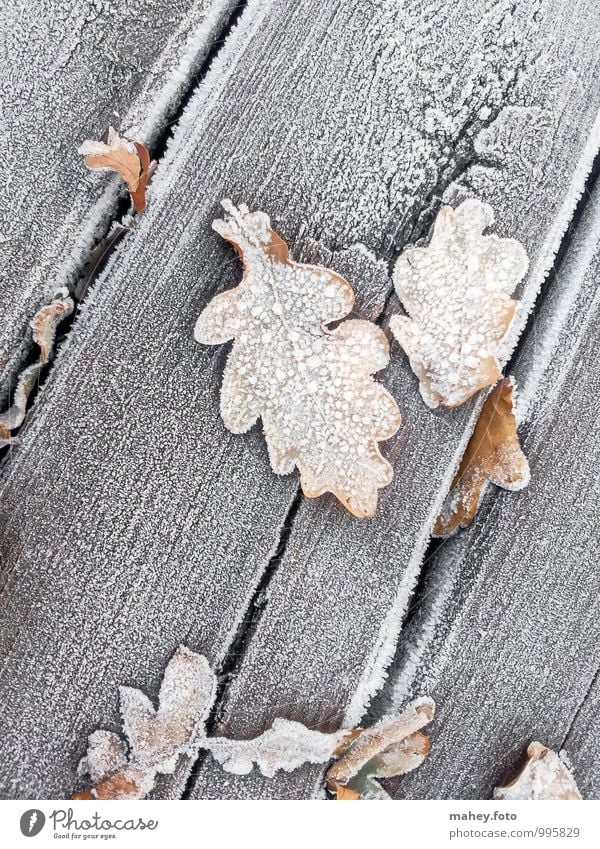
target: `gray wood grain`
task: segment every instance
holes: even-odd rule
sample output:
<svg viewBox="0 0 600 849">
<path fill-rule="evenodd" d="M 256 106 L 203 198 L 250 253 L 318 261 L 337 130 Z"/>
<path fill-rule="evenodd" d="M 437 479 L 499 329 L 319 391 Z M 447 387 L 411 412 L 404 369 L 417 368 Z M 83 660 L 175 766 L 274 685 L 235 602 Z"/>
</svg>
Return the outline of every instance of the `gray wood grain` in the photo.
<svg viewBox="0 0 600 849">
<path fill-rule="evenodd" d="M 104 138 L 110 123 L 152 145 L 217 37 L 236 0 L 126 0 L 104 5 L 82 0 L 68 3 L 46 0 L 34 4 L 22 0 L 4 5 L 0 17 L 0 56 L 3 72 L 0 88 L 0 143 L 3 153 L 3 177 L 0 186 L 0 399 L 4 401 L 9 384 L 30 344 L 29 322 L 38 308 L 51 299 L 57 289 L 71 282 L 80 270 L 97 233 L 102 232 L 114 213 L 120 189 L 118 179 L 85 170 L 77 149 L 85 138 Z"/>
<path fill-rule="evenodd" d="M 383 379 L 398 400 L 406 420 L 402 429 L 388 444 L 387 455 L 394 463 L 396 479 L 383 494 L 377 517 L 363 525 L 350 517 L 331 499 L 301 503 L 282 562 L 269 585 L 264 610 L 238 672 L 225 698 L 219 732 L 247 737 L 258 733 L 281 715 L 324 728 L 358 723 L 371 697 L 381 685 L 419 569 L 433 522 L 472 424 L 476 402 L 452 413 L 426 410 L 415 390 L 415 381 L 402 356 L 397 353 Z M 539 9 L 539 26 L 524 36 L 522 20 L 510 23 L 521 39 L 516 57 L 497 53 L 485 71 L 492 74 L 497 62 L 509 76 L 512 60 L 519 69 L 514 104 L 501 111 L 496 122 L 480 133 L 474 146 L 497 166 L 489 169 L 476 162 L 460 183 L 495 205 L 501 230 L 523 240 L 532 260 L 531 272 L 521 293 L 527 313 L 553 256 L 564 213 L 562 204 L 573 205 L 573 163 L 580 154 L 595 116 L 596 103 L 585 132 L 577 141 L 563 113 L 565 68 L 572 69 L 573 52 L 590 7 L 579 6 L 579 24 L 563 5 L 551 4 Z M 310 767 L 267 781 L 255 775 L 238 779 L 227 776 L 208 759 L 198 771 L 195 797 L 311 796 L 319 779 L 319 768 Z M 448 52 L 447 38 L 457 35 L 461 24 L 452 16 L 441 33 L 440 50 L 455 63 L 472 53 L 479 39 L 486 39 L 485 23 L 461 43 L 460 56 Z M 598 76 L 598 66 L 581 57 L 590 81 Z M 432 86 L 433 97 L 442 87 L 445 69 L 439 68 L 440 77 Z M 428 44 L 428 61 L 437 68 L 435 48 Z M 550 202 L 547 185 L 562 186 Z M 566 159 L 562 140 L 574 146 Z M 449 87 L 457 102 L 463 89 Z M 593 148 L 597 149 L 597 130 L 593 130 Z M 585 99 L 578 101 L 577 111 L 585 108 Z M 503 42 L 497 33 L 493 37 L 495 45 Z M 465 4 L 459 13 L 464 22 Z M 561 35 L 557 40 L 557 19 Z"/>
<path fill-rule="evenodd" d="M 428 692 L 438 704 L 430 756 L 419 770 L 391 786 L 399 798 L 490 798 L 493 788 L 515 776 L 529 742 L 536 739 L 558 750 L 564 744 L 584 796 L 598 798 L 600 767 L 597 754 L 597 703 L 600 633 L 600 576 L 596 565 L 600 533 L 596 516 L 600 483 L 597 423 L 600 412 L 600 382 L 597 365 L 600 301 L 597 282 L 600 271 L 600 185 L 594 191 L 580 225 L 515 364 L 515 374 L 524 389 L 520 402 L 524 451 L 530 460 L 532 477 L 528 488 L 516 494 L 490 489 L 473 526 L 443 544 L 434 557 L 409 628 L 401 638 L 398 655 L 384 693 L 374 707 L 379 713 L 393 709 L 414 694 Z"/>
<path fill-rule="evenodd" d="M 585 799 L 600 799 L 600 770 L 598 764 L 598 753 L 599 749 L 598 734 L 600 726 L 600 673 L 597 672 L 593 682 L 575 717 L 564 741 L 564 749 L 572 754 L 572 762 L 580 791 Z"/>
<path fill-rule="evenodd" d="M 180 641 L 222 663 L 279 539 L 280 530 L 297 488 L 296 479 L 271 475 L 261 434 L 230 436 L 218 418 L 218 388 L 226 351 L 202 349 L 191 340 L 195 318 L 213 294 L 231 286 L 240 272 L 231 252 L 209 228 L 223 194 L 265 209 L 298 251 L 317 240 L 351 280 L 364 312 L 380 312 L 387 288 L 385 264 L 410 237 L 425 232 L 428 209 L 454 180 L 496 204 L 500 231 L 523 238 L 535 261 L 523 296 L 531 304 L 580 191 L 595 146 L 598 62 L 585 26 L 598 13 L 591 0 L 568 5 L 555 2 L 490 5 L 482 20 L 480 4 L 383 4 L 303 2 L 276 7 L 254 0 L 190 104 L 154 180 L 148 211 L 121 244 L 82 311 L 23 432 L 24 443 L 3 469 L 0 528 L 3 586 L 0 598 L 2 792 L 9 796 L 68 795 L 87 732 L 118 725 L 117 686 L 129 683 L 155 695 L 167 659 Z M 329 500 L 302 503 L 296 529 L 270 589 L 270 600 L 226 705 L 227 730 L 250 733 L 266 724 L 275 705 L 280 713 L 320 723 L 339 721 L 352 700 L 357 714 L 394 644 L 398 623 L 437 509 L 468 434 L 474 407 L 452 414 L 431 414 L 417 400 L 415 381 L 398 351 L 388 375 L 407 422 L 386 452 L 396 464 L 396 483 L 385 492 L 379 517 L 372 525 L 351 521 Z M 311 795 L 317 776 L 300 770 L 283 783 L 231 779 L 209 771 L 202 773 L 195 792 L 202 795 Z M 532 177 L 522 163 L 522 149 L 546 166 Z M 491 149 L 505 159 L 490 168 Z M 180 776 L 164 793 L 180 793 Z M 524 206 L 535 207 L 536 215 L 525 219 Z M 407 461 L 417 446 L 421 462 Z"/>
</svg>

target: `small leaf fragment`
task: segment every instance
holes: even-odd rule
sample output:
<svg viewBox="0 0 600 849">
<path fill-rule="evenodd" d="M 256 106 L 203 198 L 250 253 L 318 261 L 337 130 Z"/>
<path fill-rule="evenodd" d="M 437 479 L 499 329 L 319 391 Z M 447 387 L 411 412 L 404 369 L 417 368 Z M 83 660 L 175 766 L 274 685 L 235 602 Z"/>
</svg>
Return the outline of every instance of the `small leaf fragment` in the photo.
<svg viewBox="0 0 600 849">
<path fill-rule="evenodd" d="M 392 316 L 389 327 L 409 358 L 411 367 L 419 379 L 420 393 L 430 408 L 459 406 L 479 390 L 494 383 L 501 374 L 499 358 L 518 304 L 510 297 L 528 269 L 528 257 L 519 241 L 482 234 L 494 221 L 492 208 L 476 199 L 467 199 L 456 210 L 443 206 L 437 217 L 429 246 L 406 249 L 397 260 L 394 273 L 395 288 L 409 316 Z"/>
<path fill-rule="evenodd" d="M 129 741 L 133 760 L 138 763 L 156 763 L 172 757 L 174 751 L 178 752 L 192 740 L 198 727 L 204 723 L 216 689 L 216 679 L 205 658 L 181 645 L 167 665 L 159 693 L 159 709 L 155 711 L 149 699 L 139 690 L 127 687 L 120 687 L 121 709 L 124 730 Z"/>
<path fill-rule="evenodd" d="M 124 768 L 127 764 L 127 748 L 124 742 L 117 734 L 104 730 L 96 730 L 88 737 L 88 748 L 86 756 L 82 758 L 78 766 L 78 774 L 82 776 L 87 775 L 94 784 L 101 782 L 104 778 Z"/>
<path fill-rule="evenodd" d="M 64 290 L 57 299 L 40 309 L 31 321 L 31 325 L 33 332 L 33 338 L 40 348 L 40 359 L 42 365 L 46 365 L 53 350 L 57 328 L 64 318 L 71 314 L 74 308 L 74 302 Z"/>
<path fill-rule="evenodd" d="M 466 527 L 475 516 L 488 481 L 502 488 L 515 491 L 523 488 L 528 484 L 530 477 L 529 464 L 520 446 L 513 406 L 514 382 L 512 378 L 503 378 L 497 384 L 484 403 L 478 420 L 433 531 L 433 536 L 448 537 L 460 527 Z"/>
<path fill-rule="evenodd" d="M 120 137 L 113 127 L 109 127 L 107 143 L 90 140 L 84 141 L 79 149 L 79 153 L 83 154 L 85 165 L 92 170 L 101 170 L 115 172 L 119 174 L 127 186 L 135 208 L 138 213 L 144 212 L 146 205 L 146 188 L 152 166 L 148 149 L 139 142 L 130 142 Z"/>
<path fill-rule="evenodd" d="M 272 468 L 278 474 L 289 474 L 298 467 L 304 494 L 312 499 L 331 491 L 353 515 L 362 518 L 375 515 L 379 489 L 392 482 L 393 469 L 380 453 L 378 443 L 393 436 L 400 424 L 400 414 L 394 398 L 371 376 L 386 366 L 390 348 L 382 330 L 368 321 L 346 320 L 332 330 L 327 325 L 346 317 L 354 304 L 354 291 L 345 279 L 327 268 L 296 263 L 290 259 L 287 244 L 271 227 L 269 216 L 262 212 L 251 212 L 243 203 L 238 209 L 228 200 L 222 201 L 227 216 L 213 223 L 213 228 L 236 248 L 244 263 L 244 278 L 237 288 L 215 296 L 198 318 L 194 338 L 203 344 L 213 345 L 235 340 L 227 362 L 221 390 L 220 409 L 225 426 L 233 433 L 244 433 L 261 417 Z"/>
<path fill-rule="evenodd" d="M 494 799 L 513 800 L 581 800 L 582 797 L 569 768 L 561 756 L 538 742 L 532 742 L 529 746 L 527 751 L 528 759 L 522 770 L 511 783 L 503 787 L 495 788 L 494 793 Z"/>
<path fill-rule="evenodd" d="M 331 781 L 328 786 L 331 792 L 335 794 L 337 800 L 360 800 L 360 793 L 335 781 Z"/>
<path fill-rule="evenodd" d="M 26 415 L 28 399 L 37 383 L 43 368 L 48 362 L 52 354 L 55 340 L 57 327 L 63 319 L 71 313 L 74 307 L 73 301 L 63 289 L 51 303 L 40 308 L 30 323 L 33 333 L 33 338 L 40 348 L 40 355 L 37 361 L 24 369 L 19 375 L 11 406 L 4 413 L 0 414 L 0 447 L 21 444 L 21 439 L 12 436 L 12 432 L 22 425 Z"/>
<path fill-rule="evenodd" d="M 124 732 L 129 742 L 129 753 L 121 738 L 109 731 L 95 731 L 89 738 L 87 754 L 79 763 L 78 776 L 89 778 L 93 788 L 72 798 L 125 799 L 144 798 L 154 785 L 156 775 L 172 773 L 180 757 L 196 751 L 197 739 L 203 739 L 205 722 L 216 691 L 216 678 L 205 657 L 181 645 L 167 664 L 159 692 L 159 705 L 157 711 L 145 694 L 133 687 L 120 687 L 120 693 Z"/>
<path fill-rule="evenodd" d="M 430 740 L 420 730 L 432 721 L 435 708 L 432 699 L 422 698 L 411 703 L 399 717 L 383 720 L 371 728 L 364 730 L 346 749 L 339 760 L 331 766 L 326 775 L 327 788 L 337 793 L 336 786 L 344 786 L 358 793 L 360 798 L 388 798 L 386 794 L 374 779 L 401 775 L 411 771 L 421 764 L 429 752 Z"/>
</svg>

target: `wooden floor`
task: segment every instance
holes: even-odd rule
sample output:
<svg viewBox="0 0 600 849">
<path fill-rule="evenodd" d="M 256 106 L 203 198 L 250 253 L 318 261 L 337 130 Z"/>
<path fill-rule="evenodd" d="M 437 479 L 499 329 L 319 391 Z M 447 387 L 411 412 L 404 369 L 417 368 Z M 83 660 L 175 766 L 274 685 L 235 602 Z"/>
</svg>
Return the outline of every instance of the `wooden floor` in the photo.
<svg viewBox="0 0 600 849">
<path fill-rule="evenodd" d="M 1 186 L 0 333 L 1 398 L 5 400 L 32 347 L 27 322 L 59 286 L 77 283 L 93 246 L 125 212 L 116 181 L 84 170 L 77 148 L 84 138 L 102 137 L 111 122 L 147 141 L 159 161 L 147 206 L 88 291 L 20 433 L 23 444 L 7 453 L 0 468 L 0 792 L 4 798 L 62 798 L 71 795 L 88 734 L 97 728 L 119 729 L 118 686 L 125 683 L 156 695 L 164 666 L 180 642 L 207 656 L 221 676 L 212 730 L 250 738 L 281 715 L 324 729 L 374 720 L 421 693 L 437 701 L 430 756 L 420 770 L 386 785 L 396 798 L 484 798 L 513 773 L 532 739 L 567 751 L 584 797 L 600 797 L 600 573 L 596 560 L 600 482 L 599 398 L 600 189 L 593 188 L 600 141 L 600 8 L 595 0 L 347 2 L 247 0 L 144 0 L 140 15 L 89 14 L 87 2 L 44 0 L 34 22 L 20 3 L 11 14 L 10 69 L 0 90 L 6 115 L 6 183 Z M 267 211 L 298 259 L 321 262 L 345 274 L 357 293 L 357 313 L 383 325 L 397 308 L 389 272 L 404 247 L 427 238 L 439 205 L 475 195 L 495 207 L 498 233 L 522 240 L 531 268 L 518 294 L 524 306 L 514 326 L 510 372 L 517 377 L 522 438 L 533 472 L 530 486 L 518 494 L 489 489 L 474 526 L 435 548 L 430 533 L 483 401 L 479 397 L 453 412 L 426 409 L 407 361 L 397 345 L 382 379 L 398 401 L 404 424 L 383 449 L 396 470 L 374 520 L 358 522 L 330 496 L 308 501 L 299 492 L 297 476 L 277 477 L 271 472 L 260 427 L 241 437 L 225 431 L 217 407 L 225 351 L 193 342 L 195 319 L 209 300 L 239 279 L 239 263 L 210 227 L 223 196 Z M 185 763 L 160 785 L 159 796 L 205 798 L 308 798 L 322 794 L 322 772 L 313 765 L 274 778 L 230 776 L 209 758 Z"/>
</svg>

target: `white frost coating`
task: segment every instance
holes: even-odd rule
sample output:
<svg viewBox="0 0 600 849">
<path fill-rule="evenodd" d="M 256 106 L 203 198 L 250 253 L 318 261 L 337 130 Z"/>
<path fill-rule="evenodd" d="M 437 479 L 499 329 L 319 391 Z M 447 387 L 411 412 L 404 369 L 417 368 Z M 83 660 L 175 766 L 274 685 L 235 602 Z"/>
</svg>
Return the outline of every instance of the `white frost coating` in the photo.
<svg viewBox="0 0 600 849">
<path fill-rule="evenodd" d="M 517 240 L 482 235 L 494 222 L 492 207 L 475 199 L 468 199 L 455 210 L 445 206 L 438 214 L 430 244 L 425 248 L 410 248 L 400 256 L 395 266 L 394 279 L 396 290 L 410 317 L 394 316 L 389 323 L 392 331 L 409 357 L 412 369 L 419 378 L 422 397 L 428 406 L 458 406 L 478 391 L 494 382 L 501 373 L 502 344 L 506 337 L 518 303 L 510 297 L 527 270 L 528 262 L 525 250 Z"/>
<path fill-rule="evenodd" d="M 354 305 L 354 294 L 346 279 L 325 268 L 295 263 L 289 259 L 287 246 L 271 229 L 269 217 L 263 212 L 251 213 L 244 204 L 239 209 L 225 199 L 226 218 L 213 222 L 213 228 L 242 254 L 245 271 L 241 285 L 214 298 L 203 311 L 196 324 L 195 339 L 204 344 L 218 344 L 236 339 L 227 363 L 221 391 L 221 413 L 226 426 L 234 433 L 245 433 L 261 416 L 272 468 L 277 474 L 288 474 L 298 467 L 304 494 L 313 498 L 330 491 L 357 517 L 373 516 L 377 508 L 377 490 L 389 483 L 393 475 L 392 467 L 381 455 L 376 442 L 393 436 L 401 422 L 395 399 L 370 376 L 385 367 L 388 361 L 388 344 L 383 331 L 368 321 L 350 320 L 329 331 L 327 324 L 345 317 Z"/>
<path fill-rule="evenodd" d="M 120 687 L 121 710 L 124 731 L 130 743 L 131 758 L 138 764 L 150 765 L 165 761 L 170 763 L 174 753 L 178 756 L 203 730 L 203 725 L 216 693 L 216 678 L 204 656 L 197 654 L 182 646 L 177 651 L 166 668 L 159 696 L 159 707 L 156 712 L 149 699 L 139 690 L 127 687 Z"/>
<path fill-rule="evenodd" d="M 121 137 L 111 125 L 108 129 L 108 135 L 106 143 L 97 140 L 89 139 L 83 141 L 78 149 L 78 153 L 85 156 L 92 155 L 102 155 L 121 150 L 121 151 L 130 153 L 137 157 L 136 149 L 133 142 Z M 114 171 L 114 168 L 106 166 L 102 168 L 96 166 L 96 170 Z"/>
<path fill-rule="evenodd" d="M 573 311 L 588 280 L 592 264 L 597 255 L 600 238 L 600 191 L 597 185 L 589 198 L 584 215 L 574 236 L 572 245 L 554 278 L 536 319 L 535 326 L 519 354 L 517 373 L 519 377 L 519 392 L 516 398 L 515 412 L 518 423 L 528 420 L 540 392 L 545 395 L 550 373 L 555 392 L 558 387 L 554 358 L 562 337 L 570 325 Z M 570 357 L 562 359 L 561 374 L 570 364 Z M 588 314 L 590 318 L 595 314 L 591 305 Z"/>
<path fill-rule="evenodd" d="M 514 781 L 508 785 L 494 789 L 494 799 L 505 800 L 582 800 L 581 795 L 574 778 L 571 774 L 566 756 L 562 752 L 558 754 L 539 743 L 535 742 L 528 747 L 528 760 L 524 768 Z"/>
<path fill-rule="evenodd" d="M 96 730 L 89 736 L 87 753 L 79 763 L 77 772 L 80 777 L 88 777 L 94 785 L 107 776 L 124 768 L 128 763 L 126 743 L 116 734 L 105 730 Z"/>
<path fill-rule="evenodd" d="M 402 579 L 392 604 L 379 630 L 378 636 L 365 662 L 365 667 L 352 697 L 344 714 L 344 723 L 353 726 L 359 723 L 372 698 L 384 685 L 388 676 L 388 668 L 395 654 L 402 622 L 411 601 L 411 596 L 417 581 L 425 552 L 431 537 L 431 529 L 440 510 L 470 436 L 473 422 L 477 418 L 478 410 L 474 410 L 458 444 L 452 461 L 448 466 L 430 508 L 427 519 L 419 528 L 410 559 L 402 575 Z M 400 704 L 406 700 L 404 690 L 392 702 L 391 710 L 397 710 Z M 394 681 L 389 683 L 394 689 Z"/>
<path fill-rule="evenodd" d="M 198 70 L 228 13 L 234 9 L 238 0 L 199 0 L 194 6 L 193 13 L 182 18 L 179 30 L 173 34 L 154 67 L 150 77 L 133 107 L 125 117 L 123 124 L 127 128 L 129 137 L 139 137 L 147 144 L 151 144 L 157 134 L 162 128 L 169 112 Z M 155 90 L 157 78 L 165 82 L 160 89 Z M 173 66 L 172 59 L 180 54 L 179 62 Z M 146 110 L 140 109 L 140 103 L 150 104 Z M 190 18 L 197 22 L 190 32 Z M 182 51 L 180 44 L 188 36 Z"/>
<path fill-rule="evenodd" d="M 227 772 L 242 775 L 250 773 L 255 763 L 263 775 L 270 778 L 279 770 L 290 772 L 307 762 L 316 764 L 328 762 L 348 732 L 344 730 L 328 734 L 306 728 L 302 723 L 279 718 L 274 720 L 272 727 L 253 740 L 232 740 L 224 738 L 209 738 L 205 740 L 204 745 Z"/>
<path fill-rule="evenodd" d="M 182 176 L 185 172 L 187 159 L 197 142 L 196 128 L 207 121 L 212 109 L 216 106 L 237 66 L 238 62 L 242 60 L 251 42 L 273 4 L 273 0 L 249 0 L 243 14 L 227 34 L 227 47 L 215 57 L 206 74 L 195 90 L 193 96 L 180 117 L 177 131 L 169 141 L 155 178 L 149 188 L 149 193 L 157 207 L 159 201 L 181 182 Z"/>
</svg>

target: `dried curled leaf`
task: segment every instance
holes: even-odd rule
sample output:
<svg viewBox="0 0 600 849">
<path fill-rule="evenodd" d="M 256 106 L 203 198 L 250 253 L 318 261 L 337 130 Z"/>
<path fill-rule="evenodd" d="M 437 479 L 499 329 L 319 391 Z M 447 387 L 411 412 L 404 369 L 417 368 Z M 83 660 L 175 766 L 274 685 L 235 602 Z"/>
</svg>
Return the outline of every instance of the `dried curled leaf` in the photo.
<svg viewBox="0 0 600 849">
<path fill-rule="evenodd" d="M 225 218 L 212 223 L 215 230 L 234 246 L 244 261 L 244 278 L 238 287 L 215 297 L 199 316 L 194 337 L 203 344 L 219 344 L 235 339 L 225 370 L 221 392 L 221 413 L 226 426 L 234 433 L 245 433 L 261 416 L 272 468 L 277 474 L 288 474 L 298 467 L 303 491 L 310 498 L 331 491 L 357 518 L 375 515 L 378 489 L 390 483 L 393 475 L 392 467 L 381 455 L 377 443 L 394 435 L 400 424 L 400 413 L 392 396 L 371 377 L 388 363 L 389 349 L 384 333 L 369 321 L 348 320 L 332 330 L 326 326 L 347 316 L 355 302 L 352 288 L 344 278 L 325 268 L 295 263 L 289 257 L 287 244 L 271 228 L 269 217 L 264 212 L 250 212 L 244 204 L 238 210 L 230 201 L 224 200 Z"/>
<path fill-rule="evenodd" d="M 478 420 L 433 531 L 434 536 L 447 537 L 461 527 L 466 527 L 474 518 L 488 481 L 502 488 L 515 491 L 523 488 L 528 484 L 530 477 L 529 464 L 520 446 L 513 406 L 513 396 L 514 382 L 512 378 L 503 378 L 497 384 L 484 403 Z"/>
<path fill-rule="evenodd" d="M 533 742 L 529 746 L 527 751 L 528 759 L 524 767 L 517 777 L 509 785 L 494 789 L 494 798 L 508 800 L 568 800 L 583 799 L 574 779 L 567 765 L 560 755 L 537 742 Z"/>
<path fill-rule="evenodd" d="M 63 289 L 54 301 L 39 310 L 30 323 L 33 333 L 33 338 L 40 348 L 40 358 L 42 366 L 47 364 L 54 348 L 57 326 L 73 311 L 74 305 L 73 301 Z"/>
<path fill-rule="evenodd" d="M 349 744 L 339 760 L 332 765 L 326 775 L 327 787 L 339 797 L 339 786 L 356 792 L 359 798 L 388 798 L 386 794 L 375 779 L 403 775 L 418 767 L 429 753 L 430 742 L 427 736 L 421 733 L 421 729 L 432 721 L 435 708 L 432 699 L 422 698 L 412 702 L 398 718 L 383 720 L 371 728 L 364 731 Z"/>
<path fill-rule="evenodd" d="M 144 212 L 146 205 L 146 189 L 152 166 L 147 148 L 139 142 L 130 142 L 120 136 L 111 126 L 108 131 L 107 143 L 90 140 L 84 141 L 79 149 L 79 153 L 84 155 L 84 162 L 89 169 L 111 171 L 119 174 L 127 186 L 135 208 L 138 213 Z"/>
<path fill-rule="evenodd" d="M 330 791 L 335 794 L 336 800 L 360 800 L 361 798 L 360 794 L 355 790 L 349 788 L 334 781 L 330 781 L 328 785 Z"/>
<path fill-rule="evenodd" d="M 51 303 L 42 307 L 35 315 L 30 323 L 33 333 L 33 338 L 40 348 L 40 357 L 37 361 L 23 370 L 19 376 L 11 407 L 0 415 L 0 446 L 20 444 L 20 439 L 11 435 L 13 431 L 22 425 L 25 417 L 29 396 L 37 383 L 43 367 L 49 360 L 52 354 L 56 335 L 56 330 L 61 321 L 73 311 L 74 303 L 63 289 Z"/>
<path fill-rule="evenodd" d="M 518 303 L 510 297 L 528 269 L 528 259 L 523 247 L 517 240 L 482 234 L 495 221 L 491 207 L 475 199 L 468 199 L 457 208 L 443 207 L 438 214 L 430 244 L 425 248 L 409 248 L 398 258 L 394 274 L 395 288 L 409 316 L 393 316 L 389 326 L 409 358 L 412 369 L 419 378 L 421 395 L 429 407 L 454 407 L 463 403 L 479 390 L 494 383 L 501 374 L 499 358 Z"/>
<path fill-rule="evenodd" d="M 142 799 L 152 790 L 158 773 L 172 773 L 181 755 L 192 755 L 203 749 L 208 750 L 227 772 L 243 775 L 251 772 L 255 764 L 264 776 L 271 777 L 279 770 L 291 771 L 306 763 L 326 763 L 333 758 L 341 757 L 339 771 L 328 773 L 328 786 L 338 793 L 338 798 L 358 798 L 361 790 L 381 797 L 384 793 L 371 777 L 397 775 L 415 768 L 424 758 L 429 747 L 428 739 L 417 731 L 433 717 L 433 703 L 429 700 L 416 701 L 397 719 L 383 722 L 368 731 L 344 729 L 331 733 L 323 733 L 306 727 L 301 723 L 280 718 L 265 732 L 250 741 L 206 736 L 205 723 L 215 694 L 216 680 L 206 658 L 181 646 L 168 664 L 159 693 L 159 706 L 157 711 L 144 694 L 132 688 L 121 688 L 121 704 L 124 731 L 130 745 L 113 732 L 98 730 L 89 736 L 87 755 L 80 761 L 78 772 L 80 777 L 90 782 L 93 787 L 73 795 L 75 799 Z M 356 781 L 342 788 L 342 779 L 354 779 L 357 772 Z"/>
</svg>

